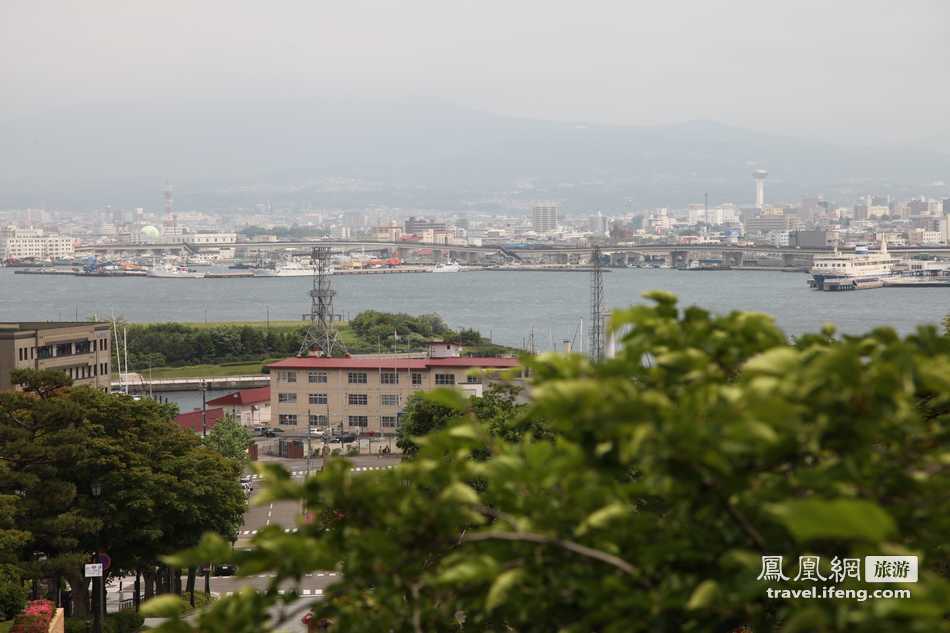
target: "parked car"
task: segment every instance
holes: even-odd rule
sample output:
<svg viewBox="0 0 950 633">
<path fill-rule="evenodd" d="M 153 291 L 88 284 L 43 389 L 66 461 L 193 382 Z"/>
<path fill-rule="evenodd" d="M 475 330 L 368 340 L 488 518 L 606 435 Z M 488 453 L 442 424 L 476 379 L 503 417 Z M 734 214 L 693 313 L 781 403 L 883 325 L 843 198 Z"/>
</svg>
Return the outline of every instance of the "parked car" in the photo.
<svg viewBox="0 0 950 633">
<path fill-rule="evenodd" d="M 351 443 L 357 441 L 357 436 L 352 433 L 343 433 L 343 434 L 336 436 L 331 440 L 335 442 L 338 441 L 341 443 Z"/>
<path fill-rule="evenodd" d="M 218 564 L 213 566 L 214 575 L 219 576 L 233 576 L 236 572 L 236 568 L 233 564 L 224 563 Z"/>
<path fill-rule="evenodd" d="M 277 437 L 278 434 L 284 433 L 284 429 L 276 428 L 268 428 L 264 430 L 263 435 L 265 437 Z"/>
</svg>

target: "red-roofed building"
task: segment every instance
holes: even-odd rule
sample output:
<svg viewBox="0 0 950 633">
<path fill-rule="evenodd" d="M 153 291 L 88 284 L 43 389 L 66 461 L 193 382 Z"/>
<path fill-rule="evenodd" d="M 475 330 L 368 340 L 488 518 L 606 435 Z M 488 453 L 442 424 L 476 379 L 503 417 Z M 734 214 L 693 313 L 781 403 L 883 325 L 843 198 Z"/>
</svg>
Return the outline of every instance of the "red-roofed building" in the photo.
<svg viewBox="0 0 950 633">
<path fill-rule="evenodd" d="M 271 387 L 264 387 L 242 390 L 208 401 L 208 406 L 219 407 L 223 408 L 225 412 L 232 415 L 246 427 L 251 427 L 270 424 L 271 415 Z"/>
<path fill-rule="evenodd" d="M 270 364 L 272 421 L 289 433 L 306 434 L 309 427 L 327 428 L 365 434 L 394 434 L 405 402 L 412 393 L 442 387 L 454 387 L 469 395 L 481 395 L 484 383 L 502 371 L 518 367 L 519 359 L 507 357 L 451 357 L 363 356 L 335 358 L 308 356 L 287 358 Z"/>
<path fill-rule="evenodd" d="M 180 414 L 176 416 L 175 421 L 184 428 L 189 429 L 199 434 L 203 432 L 203 413 L 201 408 L 190 412 Z M 206 410 L 206 427 L 208 431 L 224 418 L 225 412 L 223 408 L 210 408 Z"/>
</svg>

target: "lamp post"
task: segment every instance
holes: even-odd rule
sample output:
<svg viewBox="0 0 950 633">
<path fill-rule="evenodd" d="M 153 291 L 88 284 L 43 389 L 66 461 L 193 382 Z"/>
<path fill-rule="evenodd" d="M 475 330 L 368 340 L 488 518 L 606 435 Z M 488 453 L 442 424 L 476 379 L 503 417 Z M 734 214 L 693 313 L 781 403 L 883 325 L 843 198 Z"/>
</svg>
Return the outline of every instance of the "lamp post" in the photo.
<svg viewBox="0 0 950 633">
<path fill-rule="evenodd" d="M 207 435 L 207 397 L 206 399 L 207 391 L 207 381 L 202 380 L 201 384 L 202 400 L 202 436 L 204 439 Z"/>
<path fill-rule="evenodd" d="M 94 590 L 97 596 L 97 603 L 94 611 L 93 624 L 93 633 L 102 633 L 102 624 L 105 614 L 104 570 L 99 577 L 97 585 L 94 582 Z M 102 492 L 102 483 L 94 480 L 91 484 L 91 495 L 97 500 L 96 504 L 98 507 L 98 500 Z M 100 562 L 99 557 L 99 548 L 100 532 L 97 530 L 95 562 Z"/>
</svg>

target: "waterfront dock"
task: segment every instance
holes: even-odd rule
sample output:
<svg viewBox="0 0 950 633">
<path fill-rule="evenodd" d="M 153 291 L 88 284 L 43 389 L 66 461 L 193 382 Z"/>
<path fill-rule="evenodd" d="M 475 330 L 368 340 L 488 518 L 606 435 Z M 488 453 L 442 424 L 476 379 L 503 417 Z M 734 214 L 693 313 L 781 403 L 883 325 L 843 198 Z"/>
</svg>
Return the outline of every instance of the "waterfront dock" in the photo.
<svg viewBox="0 0 950 633">
<path fill-rule="evenodd" d="M 199 378 L 182 378 L 150 380 L 139 374 L 130 374 L 127 381 L 119 380 L 110 382 L 112 391 L 127 391 L 133 393 L 193 391 L 201 391 L 203 383 L 210 390 L 245 389 L 268 386 L 270 382 L 270 376 L 264 375 L 218 376 Z"/>
</svg>

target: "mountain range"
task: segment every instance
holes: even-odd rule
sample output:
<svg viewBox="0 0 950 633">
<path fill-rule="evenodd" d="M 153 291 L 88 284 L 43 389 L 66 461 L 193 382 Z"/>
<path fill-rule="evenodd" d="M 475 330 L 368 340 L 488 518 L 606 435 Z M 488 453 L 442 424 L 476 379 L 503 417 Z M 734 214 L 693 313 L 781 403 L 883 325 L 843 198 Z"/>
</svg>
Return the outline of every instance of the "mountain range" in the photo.
<svg viewBox="0 0 950 633">
<path fill-rule="evenodd" d="M 950 155 L 935 146 L 851 146 L 749 130 L 704 120 L 655 127 L 627 127 L 526 119 L 479 112 L 436 101 L 401 102 L 248 98 L 229 102 L 113 103 L 44 110 L 0 119 L 0 208 L 37 207 L 85 209 L 108 205 L 159 208 L 165 180 L 175 184 L 177 209 L 247 207 L 267 202 L 294 208 L 356 208 L 372 206 L 490 211 L 524 205 L 536 199 L 559 200 L 567 211 L 619 211 L 654 206 L 680 206 L 709 196 L 711 202 L 750 203 L 753 194 L 752 169 L 768 169 L 767 198 L 793 202 L 805 195 L 821 194 L 846 204 L 863 194 L 950 196 Z"/>
</svg>

